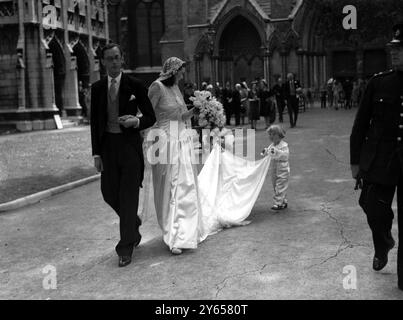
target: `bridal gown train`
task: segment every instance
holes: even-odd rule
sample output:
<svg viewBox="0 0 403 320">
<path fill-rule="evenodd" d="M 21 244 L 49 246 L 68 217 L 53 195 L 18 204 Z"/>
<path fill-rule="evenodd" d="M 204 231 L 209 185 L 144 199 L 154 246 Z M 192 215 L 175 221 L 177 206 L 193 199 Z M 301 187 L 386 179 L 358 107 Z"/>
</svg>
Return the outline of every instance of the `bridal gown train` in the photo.
<svg viewBox="0 0 403 320">
<path fill-rule="evenodd" d="M 225 228 L 236 226 L 240 226 L 248 224 L 246 220 L 250 214 L 262 188 L 270 165 L 270 157 L 266 157 L 255 162 L 242 158 L 236 156 L 227 150 L 222 150 L 217 142 L 198 176 L 199 195 L 202 211 L 202 221 L 204 233 L 200 235 L 199 241 L 202 241 L 211 235 Z"/>
</svg>

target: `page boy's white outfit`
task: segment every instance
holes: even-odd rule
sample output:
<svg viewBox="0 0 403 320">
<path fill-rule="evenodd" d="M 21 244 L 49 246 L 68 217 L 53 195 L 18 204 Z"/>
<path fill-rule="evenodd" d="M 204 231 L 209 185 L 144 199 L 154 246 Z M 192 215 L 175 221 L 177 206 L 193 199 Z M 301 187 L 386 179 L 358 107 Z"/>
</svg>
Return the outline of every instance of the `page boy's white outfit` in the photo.
<svg viewBox="0 0 403 320">
<path fill-rule="evenodd" d="M 274 205 L 281 206 L 288 202 L 286 198 L 290 173 L 289 158 L 289 151 L 288 144 L 283 140 L 276 146 L 272 143 L 267 150 L 267 154 L 271 157 L 272 161 L 271 162 L 269 171 L 271 176 L 274 190 Z"/>
</svg>

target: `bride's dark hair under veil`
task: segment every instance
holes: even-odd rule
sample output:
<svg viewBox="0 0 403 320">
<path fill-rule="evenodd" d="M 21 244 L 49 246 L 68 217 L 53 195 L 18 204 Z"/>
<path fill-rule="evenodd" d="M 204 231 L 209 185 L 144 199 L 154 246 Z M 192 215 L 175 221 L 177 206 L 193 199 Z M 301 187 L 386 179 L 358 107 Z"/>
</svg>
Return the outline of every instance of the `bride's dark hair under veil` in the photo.
<svg viewBox="0 0 403 320">
<path fill-rule="evenodd" d="M 164 80 L 161 80 L 161 83 L 168 87 L 172 87 L 175 83 L 176 79 L 176 75 L 172 75 L 172 76 Z M 178 71 L 182 69 L 184 67 L 182 66 Z"/>
</svg>

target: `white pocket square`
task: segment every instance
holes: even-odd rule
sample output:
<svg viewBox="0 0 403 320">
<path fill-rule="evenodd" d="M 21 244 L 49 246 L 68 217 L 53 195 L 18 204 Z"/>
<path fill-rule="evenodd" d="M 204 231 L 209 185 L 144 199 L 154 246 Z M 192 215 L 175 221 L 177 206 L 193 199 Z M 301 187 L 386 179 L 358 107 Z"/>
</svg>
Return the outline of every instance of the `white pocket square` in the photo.
<svg viewBox="0 0 403 320">
<path fill-rule="evenodd" d="M 128 101 L 132 101 L 136 99 L 136 96 L 135 95 L 131 95 L 130 100 Z"/>
</svg>

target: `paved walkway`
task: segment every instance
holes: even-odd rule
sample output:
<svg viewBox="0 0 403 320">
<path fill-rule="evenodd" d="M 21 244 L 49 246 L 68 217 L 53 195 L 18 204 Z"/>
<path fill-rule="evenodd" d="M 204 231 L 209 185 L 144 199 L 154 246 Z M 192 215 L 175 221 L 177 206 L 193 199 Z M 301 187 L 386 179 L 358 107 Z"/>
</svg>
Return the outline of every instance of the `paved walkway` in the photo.
<svg viewBox="0 0 403 320">
<path fill-rule="evenodd" d="M 0 299 L 275 299 L 403 299 L 403 293 L 397 289 L 396 266 L 396 248 L 391 251 L 389 264 L 382 272 L 376 273 L 371 268 L 373 252 L 370 233 L 364 215 L 357 205 L 358 193 L 353 191 L 354 183 L 350 176 L 348 155 L 349 135 L 355 111 L 313 109 L 301 115 L 297 129 L 288 129 L 287 140 L 290 144 L 292 173 L 289 194 L 289 210 L 279 213 L 270 212 L 272 192 L 268 178 L 251 214 L 252 223 L 245 227 L 229 229 L 211 237 L 194 251 L 189 251 L 180 256 L 172 256 L 164 244 L 154 216 L 149 216 L 142 227 L 143 241 L 134 254 L 134 262 L 126 268 L 118 268 L 114 247 L 118 239 L 118 220 L 114 213 L 103 203 L 99 189 L 99 181 L 54 197 L 36 205 L 0 216 Z M 48 265 L 55 266 L 57 274 L 57 290 L 45 290 L 43 286 L 44 277 L 43 268 Z M 355 268 L 357 278 L 356 289 L 347 290 L 343 288 L 343 268 Z M 267 144 L 265 132 L 261 129 L 257 134 L 257 153 Z M 397 229 L 394 223 L 393 232 L 397 238 Z"/>
</svg>

